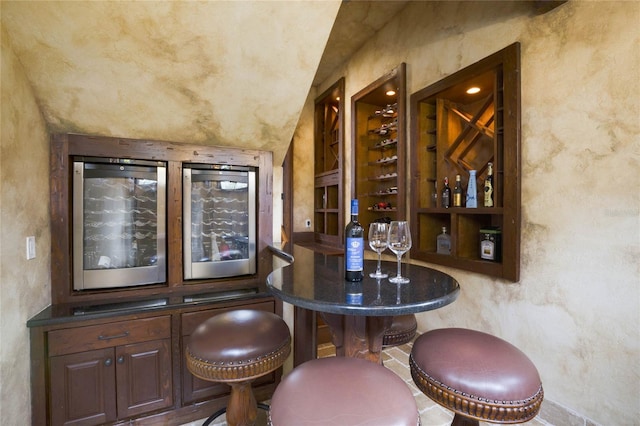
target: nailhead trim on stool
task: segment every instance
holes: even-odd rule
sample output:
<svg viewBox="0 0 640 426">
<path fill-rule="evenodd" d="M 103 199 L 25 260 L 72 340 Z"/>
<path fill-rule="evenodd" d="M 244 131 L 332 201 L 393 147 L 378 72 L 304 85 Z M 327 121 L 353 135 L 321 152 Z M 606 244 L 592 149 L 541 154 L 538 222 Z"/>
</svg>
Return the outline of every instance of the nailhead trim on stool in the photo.
<svg viewBox="0 0 640 426">
<path fill-rule="evenodd" d="M 417 387 L 427 396 L 444 407 L 453 411 L 458 415 L 471 419 L 506 424 L 522 423 L 533 419 L 539 411 L 544 395 L 537 370 L 531 361 L 519 349 L 505 341 L 489 334 L 463 329 L 442 329 L 431 331 L 421 335 L 414 343 L 409 361 L 412 378 Z"/>
<path fill-rule="evenodd" d="M 213 361 L 201 359 L 196 356 L 187 348 L 187 362 L 189 371 L 194 375 L 204 380 L 226 382 L 245 381 L 257 378 L 267 374 L 283 365 L 290 353 L 290 340 L 281 346 L 281 347 L 270 353 L 255 359 L 251 359 L 234 363 L 217 363 Z"/>
<path fill-rule="evenodd" d="M 393 318 L 391 327 L 385 333 L 383 337 L 383 347 L 398 346 L 410 342 L 415 336 L 417 329 L 417 322 L 414 314 L 395 316 Z"/>
</svg>

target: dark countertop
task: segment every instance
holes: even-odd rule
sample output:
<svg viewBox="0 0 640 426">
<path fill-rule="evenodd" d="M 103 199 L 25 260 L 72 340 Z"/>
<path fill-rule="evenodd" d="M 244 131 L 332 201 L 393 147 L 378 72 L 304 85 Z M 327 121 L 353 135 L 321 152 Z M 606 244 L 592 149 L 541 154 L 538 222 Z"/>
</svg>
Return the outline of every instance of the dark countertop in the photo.
<svg viewBox="0 0 640 426">
<path fill-rule="evenodd" d="M 442 272 L 422 266 L 402 263 L 402 274 L 410 278 L 411 282 L 407 284 L 393 284 L 386 278 L 378 281 L 367 274 L 376 270 L 377 261 L 365 260 L 365 277 L 362 282 L 352 283 L 344 280 L 343 256 L 334 256 L 317 253 L 300 246 L 294 246 L 293 262 L 279 269 L 275 269 L 268 277 L 267 286 L 272 293 L 284 301 L 300 307 L 320 312 L 351 315 L 388 316 L 416 313 L 436 309 L 452 303 L 458 297 L 460 289 L 458 282 L 450 276 Z M 397 267 L 397 262 L 382 261 L 382 270 L 394 277 Z"/>
<path fill-rule="evenodd" d="M 104 302 L 50 305 L 29 319 L 26 324 L 29 328 L 55 325 L 74 322 L 117 317 L 125 315 L 169 311 L 209 305 L 213 307 L 217 304 L 238 302 L 274 297 L 267 289 L 265 283 L 258 282 L 255 286 L 249 284 L 241 288 L 221 290 L 214 287 L 195 291 L 187 285 L 173 291 L 133 300 L 123 299 Z M 270 264 L 270 271 L 275 270 L 287 264 L 293 260 L 289 255 L 274 247 L 270 247 L 264 255 L 271 257 L 266 259 L 267 264 Z"/>
<path fill-rule="evenodd" d="M 132 314 L 140 314 L 150 312 L 159 312 L 210 304 L 212 305 L 224 302 L 273 297 L 270 293 L 256 289 L 239 289 L 241 290 L 218 291 L 207 291 L 202 293 L 176 296 L 159 296 L 130 301 L 123 301 L 108 303 L 65 305 L 50 305 L 27 321 L 27 327 L 39 327 L 71 322 L 114 317 Z"/>
</svg>

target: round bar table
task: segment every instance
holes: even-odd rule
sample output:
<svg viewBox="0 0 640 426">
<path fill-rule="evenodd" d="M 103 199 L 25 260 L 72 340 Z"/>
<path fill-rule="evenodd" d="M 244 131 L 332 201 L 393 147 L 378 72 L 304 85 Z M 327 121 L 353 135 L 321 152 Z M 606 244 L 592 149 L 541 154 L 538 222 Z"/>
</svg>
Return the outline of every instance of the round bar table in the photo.
<svg viewBox="0 0 640 426">
<path fill-rule="evenodd" d="M 452 277 L 440 271 L 418 265 L 402 263 L 402 274 L 411 280 L 406 284 L 393 284 L 386 278 L 377 280 L 368 276 L 376 269 L 377 261 L 365 259 L 365 276 L 362 282 L 349 282 L 344 280 L 344 256 L 327 255 L 296 245 L 292 257 L 286 265 L 273 271 L 267 278 L 267 287 L 278 298 L 297 307 L 319 312 L 329 327 L 337 355 L 362 358 L 381 364 L 382 341 L 386 330 L 391 326 L 393 316 L 434 310 L 452 303 L 458 297 L 460 289 L 458 282 Z M 392 276 L 396 275 L 397 262 L 382 261 L 382 270 Z"/>
</svg>

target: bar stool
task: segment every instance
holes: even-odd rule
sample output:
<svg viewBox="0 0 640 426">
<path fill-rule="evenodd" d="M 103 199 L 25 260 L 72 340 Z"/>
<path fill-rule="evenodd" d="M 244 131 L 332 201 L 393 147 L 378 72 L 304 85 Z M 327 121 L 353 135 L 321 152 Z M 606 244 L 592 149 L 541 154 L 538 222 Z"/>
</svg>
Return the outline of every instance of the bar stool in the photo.
<svg viewBox="0 0 640 426">
<path fill-rule="evenodd" d="M 291 339 L 288 327 L 282 318 L 270 312 L 254 310 L 236 310 L 226 312 L 210 318 L 198 326 L 192 335 L 186 351 L 187 368 L 193 375 L 204 380 L 229 384 L 231 388 L 231 394 L 227 407 L 215 413 L 204 422 L 203 426 L 209 425 L 215 418 L 226 412 L 228 426 L 245 426 L 254 425 L 257 417 L 257 408 L 269 409 L 265 404 L 257 404 L 250 384 L 256 379 L 270 373 L 282 366 L 290 353 Z"/>
<path fill-rule="evenodd" d="M 417 329 L 417 322 L 414 314 L 409 314 L 405 315 L 394 316 L 392 322 L 391 326 L 385 333 L 383 337 L 383 347 L 399 346 L 408 343 L 415 337 Z"/>
<path fill-rule="evenodd" d="M 412 378 L 419 389 L 432 400 L 455 413 L 452 425 L 478 426 L 481 421 L 512 424 L 525 422 L 534 418 L 539 411 L 543 398 L 543 389 L 537 369 L 525 354 L 509 343 L 492 335 L 476 331 L 457 328 L 431 330 L 419 336 L 414 342 L 409 361 Z"/>
<path fill-rule="evenodd" d="M 298 366 L 281 381 L 272 397 L 268 422 L 269 426 L 352 426 L 356 425 L 379 426 L 416 426 L 420 423 L 417 405 L 410 389 L 402 379 L 390 370 L 382 366 L 363 359 L 344 357 L 329 357 L 309 361 Z"/>
</svg>

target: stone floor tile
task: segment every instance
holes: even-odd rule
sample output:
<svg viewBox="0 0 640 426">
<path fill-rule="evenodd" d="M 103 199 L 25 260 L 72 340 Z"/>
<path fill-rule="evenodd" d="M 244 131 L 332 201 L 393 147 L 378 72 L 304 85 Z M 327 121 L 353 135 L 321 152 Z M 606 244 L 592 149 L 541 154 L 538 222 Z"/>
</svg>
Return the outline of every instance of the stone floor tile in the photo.
<svg viewBox="0 0 640 426">
<path fill-rule="evenodd" d="M 383 356 L 387 355 L 392 357 L 403 363 L 403 365 L 408 366 L 409 354 L 408 354 L 397 347 L 394 347 L 386 349 L 383 352 Z"/>
<path fill-rule="evenodd" d="M 395 359 L 390 359 L 384 363 L 384 366 L 388 369 L 392 371 L 402 378 L 404 381 L 406 378 L 406 367 L 399 362 Z"/>
</svg>

